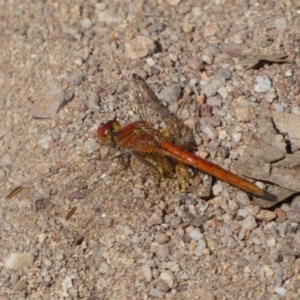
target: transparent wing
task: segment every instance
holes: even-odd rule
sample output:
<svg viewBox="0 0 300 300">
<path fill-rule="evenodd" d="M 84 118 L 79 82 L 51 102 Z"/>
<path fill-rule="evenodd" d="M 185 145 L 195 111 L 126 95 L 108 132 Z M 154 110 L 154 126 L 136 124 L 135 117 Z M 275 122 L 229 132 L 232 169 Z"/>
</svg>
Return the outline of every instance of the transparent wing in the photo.
<svg viewBox="0 0 300 300">
<path fill-rule="evenodd" d="M 135 88 L 136 99 L 138 106 L 138 111 L 142 120 L 150 123 L 154 123 L 157 119 L 166 123 L 168 123 L 172 117 L 170 113 L 166 107 L 162 106 L 159 100 L 154 93 L 142 78 L 136 74 L 133 73 L 133 80 Z"/>
<path fill-rule="evenodd" d="M 136 99 L 138 107 L 138 111 L 142 120 L 146 123 L 151 124 L 158 125 L 162 130 L 162 136 L 172 142 L 178 144 L 182 146 L 190 145 L 194 144 L 193 137 L 193 130 L 184 125 L 180 118 L 185 106 L 191 100 L 192 92 L 184 98 L 179 107 L 177 114 L 177 116 L 172 114 L 168 109 L 169 108 L 163 106 L 161 102 L 147 84 L 141 77 L 136 74 L 132 74 L 135 88 Z"/>
<path fill-rule="evenodd" d="M 138 156 L 133 156 L 128 152 L 103 145 L 91 153 L 91 149 L 87 151 L 58 168 L 25 183 L 13 189 L 7 197 L 12 201 L 18 194 L 22 192 L 22 199 L 28 199 L 31 204 L 30 211 L 23 210 L 19 215 L 45 210 L 47 215 L 55 215 L 59 214 L 68 219 L 75 213 L 77 207 L 82 206 L 79 215 L 86 215 L 85 211 L 89 210 L 90 205 L 95 206 L 95 201 L 91 205 L 93 199 L 97 200 L 96 205 L 101 214 L 110 217 L 114 215 L 114 209 L 117 211 L 119 206 L 126 205 L 121 201 L 117 202 L 112 199 L 118 199 L 123 196 L 124 202 L 135 197 L 142 199 L 146 198 L 144 189 L 141 181 L 145 178 L 150 178 L 146 174 L 151 167 L 151 163 L 142 164 Z M 66 215 L 64 208 L 66 202 L 73 207 Z M 133 183 L 137 185 L 131 198 L 129 196 L 132 192 Z M 82 205 L 87 203 L 89 201 L 89 205 Z M 127 185 L 127 181 L 132 181 Z M 52 209 L 50 213 L 50 205 Z"/>
</svg>

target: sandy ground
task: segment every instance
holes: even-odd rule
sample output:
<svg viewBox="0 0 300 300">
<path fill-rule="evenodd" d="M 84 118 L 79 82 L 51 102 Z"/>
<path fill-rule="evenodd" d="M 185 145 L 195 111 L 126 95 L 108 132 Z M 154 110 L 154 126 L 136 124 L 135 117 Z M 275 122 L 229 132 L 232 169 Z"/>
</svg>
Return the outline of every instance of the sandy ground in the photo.
<svg viewBox="0 0 300 300">
<path fill-rule="evenodd" d="M 257 118 L 262 109 L 299 116 L 299 69 L 300 7 L 298 1 L 245 1 L 241 0 L 189 1 L 172 0 L 142 1 L 0 1 L 0 116 L 0 158 L 1 196 L 0 299 L 262 299 L 298 299 L 300 286 L 300 217 L 299 199 L 295 196 L 268 210 L 253 204 L 251 196 L 217 180 L 213 180 L 210 198 L 180 192 L 174 180 L 166 180 L 157 188 L 146 168 L 134 166 L 134 174 L 128 171 L 111 182 L 102 176 L 112 164 L 90 158 L 61 169 L 56 176 L 41 178 L 12 199 L 5 198 L 13 188 L 56 168 L 97 145 L 96 130 L 100 123 L 116 117 L 123 125 L 138 119 L 131 77 L 135 72 L 144 78 L 159 97 L 172 110 L 181 96 L 193 90 L 198 96 L 182 113 L 184 122 L 193 129 L 198 153 L 227 168 L 240 159 L 259 126 Z M 88 201 L 80 206 L 69 222 L 64 219 L 72 206 L 89 193 Z M 201 177 L 204 186 L 210 181 L 208 175 Z M 267 188 L 269 183 L 259 182 L 260 187 Z M 277 137 L 289 138 L 279 133 Z M 297 153 L 296 145 L 292 150 Z"/>
</svg>

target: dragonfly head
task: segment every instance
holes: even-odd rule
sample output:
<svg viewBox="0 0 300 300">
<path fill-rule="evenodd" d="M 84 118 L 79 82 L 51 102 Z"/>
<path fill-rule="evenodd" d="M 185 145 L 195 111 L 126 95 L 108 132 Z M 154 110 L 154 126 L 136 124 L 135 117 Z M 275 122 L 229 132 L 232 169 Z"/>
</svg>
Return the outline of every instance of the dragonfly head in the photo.
<svg viewBox="0 0 300 300">
<path fill-rule="evenodd" d="M 107 145 L 111 145 L 115 142 L 114 139 L 114 134 L 118 132 L 121 128 L 121 126 L 119 122 L 115 120 L 111 120 L 105 123 L 101 123 L 97 131 L 98 137 L 103 144 Z"/>
</svg>

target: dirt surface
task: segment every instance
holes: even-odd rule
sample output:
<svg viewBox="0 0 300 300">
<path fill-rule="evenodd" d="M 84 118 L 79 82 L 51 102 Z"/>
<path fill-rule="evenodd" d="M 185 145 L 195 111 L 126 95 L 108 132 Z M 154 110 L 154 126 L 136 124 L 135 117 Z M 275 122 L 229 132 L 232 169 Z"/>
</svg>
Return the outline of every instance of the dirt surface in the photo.
<svg viewBox="0 0 300 300">
<path fill-rule="evenodd" d="M 32 186 L 9 200 L 5 197 L 17 186 L 63 165 L 71 159 L 98 145 L 95 132 L 100 122 L 116 118 L 124 125 L 138 119 L 131 78 L 133 72 L 143 77 L 171 112 L 181 97 L 193 90 L 197 96 L 194 103 L 190 103 L 181 116 L 186 125 L 194 129 L 198 155 L 206 157 L 225 168 L 240 160 L 262 124 L 259 118 L 262 109 L 271 112 L 282 122 L 273 132 L 276 143 L 262 141 L 296 156 L 300 146 L 296 128 L 292 137 L 285 127 L 293 127 L 282 121 L 299 117 L 300 70 L 299 66 L 300 6 L 298 1 L 244 1 L 240 0 L 190 1 L 171 0 L 143 1 L 0 1 L 0 160 L 1 196 L 0 299 L 283 299 L 299 299 L 300 289 L 300 208 L 297 186 L 291 198 L 267 210 L 253 204 L 251 196 L 218 180 L 213 180 L 210 197 L 206 199 L 199 194 L 183 194 L 172 180 L 163 181 L 158 189 L 144 167 L 133 173 L 128 172 L 113 181 L 103 177 L 105 164 L 93 159 L 69 166 L 56 176 L 35 181 Z M 64 219 L 72 206 L 89 193 L 89 201 L 81 205 L 69 221 Z M 281 186 L 260 181 L 258 186 L 274 191 Z M 289 172 L 289 165 L 296 173 L 299 163 L 284 164 L 284 172 Z M 275 173 L 278 183 L 298 175 L 289 176 Z M 202 186 L 210 185 L 209 175 L 201 178 Z M 249 171 L 256 160 L 253 156 L 249 163 Z"/>
</svg>

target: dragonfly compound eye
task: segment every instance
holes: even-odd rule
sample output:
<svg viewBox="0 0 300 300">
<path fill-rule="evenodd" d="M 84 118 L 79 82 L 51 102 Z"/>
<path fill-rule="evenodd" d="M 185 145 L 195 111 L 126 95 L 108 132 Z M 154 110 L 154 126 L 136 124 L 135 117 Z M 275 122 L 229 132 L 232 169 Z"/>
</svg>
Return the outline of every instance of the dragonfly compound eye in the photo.
<svg viewBox="0 0 300 300">
<path fill-rule="evenodd" d="M 111 126 L 107 123 L 101 123 L 99 127 L 98 128 L 97 133 L 98 137 L 102 143 L 107 144 L 109 144 L 111 140 Z"/>
<path fill-rule="evenodd" d="M 111 120 L 106 123 L 101 123 L 97 131 L 98 137 L 103 144 L 108 145 L 112 143 L 113 141 L 113 134 L 117 133 L 120 130 L 121 126 L 119 122 L 115 120 Z"/>
</svg>

